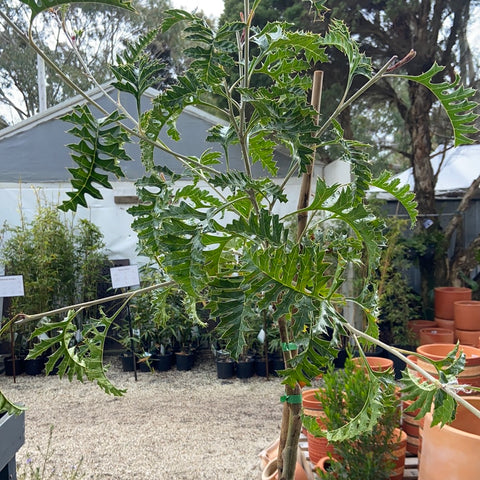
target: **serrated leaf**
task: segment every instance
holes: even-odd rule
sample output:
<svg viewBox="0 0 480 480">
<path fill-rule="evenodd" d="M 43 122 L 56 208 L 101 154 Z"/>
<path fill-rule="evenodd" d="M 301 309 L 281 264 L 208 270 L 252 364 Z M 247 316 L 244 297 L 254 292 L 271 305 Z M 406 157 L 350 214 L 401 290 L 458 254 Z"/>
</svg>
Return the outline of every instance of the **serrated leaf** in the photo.
<svg viewBox="0 0 480 480">
<path fill-rule="evenodd" d="M 58 208 L 65 211 L 71 210 L 76 211 L 78 205 L 87 206 L 86 198 L 88 194 L 94 198 L 103 198 L 95 183 L 105 188 L 113 188 L 107 176 L 98 171 L 113 173 L 117 178 L 124 177 L 123 172 L 118 163 L 120 161 L 126 161 L 131 160 L 122 145 L 129 140 L 126 131 L 118 124 L 124 117 L 115 111 L 106 117 L 98 119 L 93 116 L 88 106 L 84 105 L 75 107 L 71 113 L 64 115 L 61 119 L 76 125 L 67 132 L 81 139 L 79 143 L 68 145 L 71 151 L 77 153 L 70 156 L 79 167 L 68 169 L 72 175 L 71 183 L 74 188 L 74 192 L 66 192 L 70 199 L 63 202 Z"/>
<path fill-rule="evenodd" d="M 103 363 L 104 345 L 110 327 L 117 316 L 123 308 L 123 305 L 112 317 L 108 318 L 103 314 L 99 321 L 86 326 L 82 332 L 82 342 L 78 343 L 76 339 L 77 329 L 74 320 L 78 312 L 70 310 L 64 320 L 57 322 L 46 322 L 34 330 L 32 337 L 40 337 L 40 342 L 35 344 L 27 358 L 36 358 L 48 351 L 52 352 L 48 358 L 45 368 L 47 374 L 58 368 L 59 378 L 67 377 L 71 381 L 75 378 L 80 381 L 86 379 L 94 382 L 107 393 L 117 396 L 122 395 L 125 391 L 114 386 L 106 376 L 106 368 Z"/>
<path fill-rule="evenodd" d="M 433 78 L 438 74 L 443 71 L 445 67 L 439 66 L 436 62 L 428 71 L 418 76 L 404 75 L 393 75 L 403 78 L 422 84 L 431 91 L 442 105 L 451 123 L 454 134 L 455 146 L 473 143 L 474 140 L 466 136 L 477 132 L 474 122 L 478 118 L 477 114 L 473 113 L 473 109 L 477 107 L 477 103 L 471 100 L 476 91 L 471 88 L 466 88 L 460 84 L 460 78 L 457 74 L 454 81 L 450 83 L 446 82 L 433 83 Z"/>
<path fill-rule="evenodd" d="M 32 13 L 31 18 L 31 22 L 39 14 L 49 9 L 61 6 L 70 4 L 71 2 L 67 0 L 44 0 L 40 1 L 36 0 L 19 0 L 23 3 L 27 5 L 31 9 Z M 98 0 L 98 4 L 99 3 L 111 6 L 125 9 L 130 11 L 135 12 L 135 8 L 134 8 L 131 0 Z M 91 3 L 91 0 L 76 0 L 75 3 L 80 4 Z"/>
<path fill-rule="evenodd" d="M 393 173 L 385 171 L 378 177 L 371 180 L 371 185 L 384 190 L 396 198 L 405 208 L 410 218 L 412 223 L 415 223 L 417 215 L 417 203 L 415 200 L 415 194 L 410 191 L 410 187 L 407 185 L 400 186 L 400 180 L 397 178 L 393 178 Z"/>
</svg>

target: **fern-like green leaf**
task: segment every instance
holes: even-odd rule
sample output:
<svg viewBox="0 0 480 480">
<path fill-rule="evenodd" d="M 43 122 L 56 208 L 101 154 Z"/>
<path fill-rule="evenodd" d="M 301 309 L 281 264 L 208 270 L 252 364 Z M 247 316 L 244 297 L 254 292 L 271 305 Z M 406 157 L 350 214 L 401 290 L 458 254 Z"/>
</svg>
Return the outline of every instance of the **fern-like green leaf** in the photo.
<svg viewBox="0 0 480 480">
<path fill-rule="evenodd" d="M 78 205 L 87 207 L 86 194 L 96 198 L 103 198 L 95 183 L 105 188 L 112 188 L 107 175 L 99 172 L 102 171 L 113 174 L 118 178 L 123 177 L 124 174 L 118 162 L 130 160 L 122 145 L 130 139 L 119 123 L 124 117 L 116 111 L 106 117 L 99 119 L 95 118 L 86 105 L 76 107 L 71 113 L 64 115 L 61 119 L 76 125 L 67 132 L 80 139 L 79 144 L 69 144 L 68 148 L 72 151 L 71 157 L 79 168 L 71 168 L 73 192 L 66 192 L 70 199 L 63 202 L 59 208 L 65 211 L 71 210 L 76 211 Z"/>
<path fill-rule="evenodd" d="M 88 325 L 82 332 L 82 342 L 77 342 L 77 329 L 74 320 L 78 312 L 71 310 L 63 321 L 44 323 L 33 332 L 31 336 L 41 338 L 40 342 L 36 344 L 29 353 L 28 358 L 35 358 L 48 351 L 52 351 L 48 358 L 45 368 L 47 374 L 58 368 L 59 378 L 67 377 L 71 381 L 75 378 L 80 381 L 88 380 L 96 382 L 106 393 L 118 396 L 122 395 L 125 391 L 114 386 L 106 376 L 106 368 L 103 363 L 104 343 L 109 329 L 121 309 L 108 319 L 104 314 L 97 324 Z"/>
<path fill-rule="evenodd" d="M 314 336 L 308 339 L 308 342 L 302 344 L 302 349 L 288 364 L 286 370 L 278 371 L 279 375 L 284 377 L 283 383 L 288 384 L 293 387 L 297 383 L 303 383 L 310 385 L 311 380 L 318 377 L 321 373 L 322 369 L 333 362 L 336 352 L 331 346 L 329 342 L 318 337 Z"/>
<path fill-rule="evenodd" d="M 141 98 L 145 91 L 152 86 L 158 81 L 158 77 L 164 66 L 161 62 L 148 56 L 143 50 L 156 38 L 158 30 L 153 30 L 139 38 L 134 44 L 128 44 L 126 49 L 121 55 L 117 55 L 117 65 L 109 67 L 117 80 L 113 84 L 118 90 L 132 94 L 136 100 L 138 113 L 141 114 L 141 110 L 140 106 Z"/>
<path fill-rule="evenodd" d="M 415 223 L 417 215 L 417 209 L 416 211 L 417 204 L 414 193 L 410 191 L 409 185 L 400 186 L 400 180 L 397 178 L 393 178 L 393 173 L 385 171 L 377 178 L 371 180 L 371 185 L 384 190 L 396 198 L 405 208 L 410 218 L 412 223 Z"/>
<path fill-rule="evenodd" d="M 349 63 L 349 72 L 346 89 L 348 91 L 355 75 L 361 75 L 370 78 L 372 71 L 371 59 L 365 56 L 365 54 L 360 52 L 357 42 L 352 41 L 348 27 L 341 20 L 333 19 L 329 27 L 329 30 L 324 38 L 324 45 L 333 46 L 346 55 Z"/>
<path fill-rule="evenodd" d="M 31 22 L 39 14 L 49 9 L 61 6 L 70 4 L 71 2 L 67 0 L 44 0 L 40 1 L 36 0 L 21 0 L 21 2 L 27 5 L 31 9 L 32 13 L 31 18 Z M 133 7 L 132 0 L 98 0 L 98 4 L 99 3 L 115 7 L 122 8 L 134 12 L 135 8 Z M 92 0 L 76 0 L 75 4 L 80 4 L 91 3 Z"/>
<path fill-rule="evenodd" d="M 245 294 L 245 288 L 242 277 L 238 275 L 236 276 L 218 277 L 212 280 L 210 284 L 210 300 L 208 307 L 211 311 L 212 315 L 219 318 L 218 330 L 227 341 L 227 348 L 235 358 L 242 354 L 246 345 L 245 335 L 249 330 L 247 321 L 248 313 L 248 304 Z"/>
<path fill-rule="evenodd" d="M 460 79 L 458 75 L 453 82 L 433 83 L 432 79 L 446 68 L 435 63 L 428 71 L 418 76 L 404 75 L 393 75 L 403 78 L 422 84 L 431 91 L 442 105 L 451 123 L 454 134 L 455 146 L 473 143 L 473 140 L 466 135 L 476 134 L 477 130 L 473 123 L 479 116 L 472 111 L 477 107 L 477 103 L 471 100 L 476 91 L 471 88 L 466 88 L 460 84 Z"/>
</svg>

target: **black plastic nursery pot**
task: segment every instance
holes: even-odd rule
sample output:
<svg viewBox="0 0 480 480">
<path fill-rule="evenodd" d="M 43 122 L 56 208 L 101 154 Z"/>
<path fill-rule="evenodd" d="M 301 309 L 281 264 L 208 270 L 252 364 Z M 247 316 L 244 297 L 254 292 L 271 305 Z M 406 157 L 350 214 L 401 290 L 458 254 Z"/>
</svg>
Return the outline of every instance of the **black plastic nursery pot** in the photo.
<svg viewBox="0 0 480 480">
<path fill-rule="evenodd" d="M 151 362 L 154 369 L 154 370 L 159 371 L 167 371 L 171 369 L 172 363 L 172 358 L 173 354 L 171 353 L 166 353 L 166 354 L 153 357 L 152 358 Z"/>
<path fill-rule="evenodd" d="M 125 373 L 126 372 L 134 371 L 134 356 L 130 354 L 123 354 L 122 356 L 121 354 L 122 369 Z"/>
<path fill-rule="evenodd" d="M 275 375 L 273 376 L 278 376 L 277 370 L 284 370 L 285 368 L 285 364 L 281 354 L 274 354 L 270 359 L 269 364 L 269 368 L 270 374 Z"/>
<path fill-rule="evenodd" d="M 253 376 L 255 372 L 255 362 L 254 358 L 250 358 L 242 361 L 238 361 L 236 367 L 236 372 L 237 378 L 245 379 Z"/>
<path fill-rule="evenodd" d="M 234 362 L 230 359 L 225 359 L 227 360 L 217 360 L 216 364 L 217 372 L 217 378 L 222 379 L 229 379 L 233 377 L 235 373 L 235 366 Z"/>
<path fill-rule="evenodd" d="M 191 353 L 179 352 L 177 353 L 176 354 L 176 364 L 177 370 L 183 371 L 187 371 L 192 369 L 193 368 L 194 360 L 194 353 Z"/>
<path fill-rule="evenodd" d="M 5 374 L 7 376 L 14 376 L 24 373 L 25 366 L 24 365 L 24 359 L 22 358 L 15 358 L 15 363 L 11 357 L 4 358 Z"/>
<path fill-rule="evenodd" d="M 256 357 L 255 360 L 255 375 L 263 377 L 267 377 L 267 366 L 268 364 L 264 357 Z"/>
<path fill-rule="evenodd" d="M 17 452 L 22 446 L 25 440 L 25 415 L 23 412 L 19 415 L 15 415 L 3 414 L 0 418 L 0 480 L 16 480 L 16 461 L 15 457 Z"/>
<path fill-rule="evenodd" d="M 42 374 L 46 361 L 47 360 L 43 357 L 38 357 L 40 358 L 29 359 L 25 359 L 24 364 L 24 369 L 26 374 L 34 376 Z"/>
</svg>

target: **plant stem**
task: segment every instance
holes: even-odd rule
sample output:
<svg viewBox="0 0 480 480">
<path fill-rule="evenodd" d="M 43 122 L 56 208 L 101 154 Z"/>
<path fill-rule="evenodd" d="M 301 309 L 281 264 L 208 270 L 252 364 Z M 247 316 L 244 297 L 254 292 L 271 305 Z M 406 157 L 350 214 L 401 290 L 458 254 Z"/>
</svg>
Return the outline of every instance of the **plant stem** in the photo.
<svg viewBox="0 0 480 480">
<path fill-rule="evenodd" d="M 381 347 L 403 361 L 413 369 L 419 373 L 431 383 L 446 393 L 477 417 L 480 418 L 480 411 L 474 407 L 463 397 L 457 394 L 454 388 L 451 387 L 447 384 L 442 383 L 428 372 L 419 366 L 403 354 L 405 351 L 391 346 L 357 329 L 353 326 L 347 323 L 346 322 L 345 327 L 359 337 L 361 337 L 376 345 Z M 419 357 L 426 358 L 420 355 L 419 355 Z"/>
<path fill-rule="evenodd" d="M 176 283 L 172 281 L 159 283 L 143 288 L 103 298 L 77 304 L 68 306 L 53 310 L 31 315 L 23 313 L 18 314 L 5 324 L 0 331 L 0 335 L 3 334 L 7 326 L 13 323 L 16 325 L 20 325 L 32 321 L 40 319 L 46 316 L 51 316 L 71 310 L 77 310 L 81 308 L 87 308 L 96 305 L 106 303 L 124 298 L 130 299 L 137 295 L 161 288 L 166 288 Z"/>
<path fill-rule="evenodd" d="M 293 387 L 289 385 L 285 385 L 285 393 L 287 401 L 284 404 L 282 414 L 282 420 L 277 462 L 278 476 L 279 480 L 293 480 L 294 478 L 297 459 L 298 443 L 301 430 L 301 403 L 289 403 L 287 399 L 293 395 L 301 395 L 301 390 L 298 383 Z M 282 344 L 289 344 L 289 335 L 286 317 L 282 317 L 278 320 L 279 332 Z M 285 364 L 288 366 L 290 360 L 296 355 L 296 351 L 285 350 L 283 353 Z"/>
</svg>

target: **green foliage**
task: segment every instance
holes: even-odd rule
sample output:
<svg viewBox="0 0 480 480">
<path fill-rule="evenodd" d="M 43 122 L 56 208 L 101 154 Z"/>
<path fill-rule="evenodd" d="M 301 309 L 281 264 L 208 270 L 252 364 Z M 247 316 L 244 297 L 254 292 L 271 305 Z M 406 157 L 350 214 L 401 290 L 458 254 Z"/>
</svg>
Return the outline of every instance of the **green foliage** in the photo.
<svg viewBox="0 0 480 480">
<path fill-rule="evenodd" d="M 140 348 L 140 353 L 157 354 L 176 347 L 186 350 L 193 346 L 194 340 L 198 339 L 199 328 L 205 326 L 198 315 L 195 303 L 182 291 L 173 285 L 167 288 L 152 291 L 136 296 L 131 303 L 132 322 L 133 328 L 138 334 L 133 336 Z M 159 283 L 163 278 L 162 272 L 151 266 L 144 266 L 142 270 L 142 284 Z M 126 348 L 130 348 L 130 339 L 128 335 L 122 334 L 121 341 Z"/>
<path fill-rule="evenodd" d="M 101 270 L 107 261 L 102 235 L 96 226 L 86 220 L 81 220 L 75 225 L 66 217 L 62 217 L 56 207 L 42 203 L 39 198 L 36 213 L 31 222 L 23 222 L 18 226 L 5 225 L 1 231 L 2 239 L 0 257 L 7 273 L 13 275 L 23 275 L 25 296 L 12 298 L 9 313 L 12 316 L 18 313 L 36 314 L 71 304 L 93 299 L 97 296 L 96 286 L 101 278 Z"/>
<path fill-rule="evenodd" d="M 44 0 L 40 2 L 35 0 L 19 0 L 28 5 L 32 12 L 31 19 L 32 21 L 39 14 L 49 9 L 62 5 L 69 4 L 70 2 L 63 0 Z M 101 3 L 134 11 L 131 0 L 102 0 Z M 79 0 L 75 3 L 87 3 L 91 2 L 91 0 Z"/>
<path fill-rule="evenodd" d="M 75 190 L 66 194 L 71 198 L 59 207 L 65 211 L 71 210 L 76 211 L 77 205 L 87 206 L 85 195 L 89 195 L 95 198 L 102 198 L 100 191 L 92 184 L 96 183 L 105 188 L 112 188 L 107 174 L 102 174 L 98 170 L 114 174 L 117 178 L 124 177 L 123 172 L 118 164 L 118 160 L 131 160 L 122 147 L 128 138 L 123 128 L 117 123 L 124 118 L 122 114 L 115 111 L 103 119 L 97 120 L 92 114 L 88 106 L 77 106 L 72 113 L 64 115 L 62 119 L 76 125 L 67 132 L 80 139 L 79 143 L 67 145 L 72 152 L 71 158 L 79 167 L 68 169 L 73 177 L 71 183 Z"/>
<path fill-rule="evenodd" d="M 403 237 L 408 234 L 407 221 L 396 218 L 388 218 L 387 223 L 387 230 L 385 235 L 387 239 L 387 247 L 383 250 L 381 263 L 378 272 L 378 289 L 380 314 L 379 321 L 387 327 L 383 329 L 383 340 L 390 344 L 404 347 L 415 344 L 415 338 L 408 326 L 408 321 L 423 317 L 421 299 L 412 289 L 408 283 L 406 273 L 412 264 L 409 253 L 409 242 Z"/>
<path fill-rule="evenodd" d="M 117 65 L 111 66 L 111 69 L 117 81 L 112 83 L 119 91 L 126 92 L 134 96 L 137 106 L 137 114 L 141 114 L 140 104 L 142 96 L 148 88 L 153 86 L 156 82 L 157 78 L 164 67 L 161 63 L 149 57 L 144 51 L 156 37 L 158 32 L 153 30 L 138 39 L 137 44 L 129 44 L 126 49 L 121 55 L 117 55 Z"/>
<path fill-rule="evenodd" d="M 432 82 L 433 77 L 446 68 L 440 66 L 435 63 L 428 71 L 421 75 L 415 76 L 402 76 L 402 78 L 410 79 L 428 87 L 442 105 L 448 115 L 454 134 L 455 146 L 474 142 L 466 135 L 474 134 L 477 130 L 473 124 L 478 117 L 472 110 L 476 108 L 477 104 L 470 99 L 474 93 L 474 89 L 466 88 L 460 84 L 460 79 L 457 74 L 454 81 L 450 83 L 446 82 L 436 83 Z"/>
<path fill-rule="evenodd" d="M 331 366 L 322 377 L 323 383 L 319 395 L 326 418 L 324 420 L 328 439 L 334 447 L 334 455 L 341 460 L 332 463 L 330 472 L 321 478 L 347 478 L 351 480 L 376 480 L 389 478 L 394 466 L 391 441 L 400 419 L 399 399 L 397 398 L 395 382 L 391 373 L 377 374 L 354 365 L 351 359 L 347 359 L 345 369 L 335 370 Z"/>
<path fill-rule="evenodd" d="M 419 377 L 417 373 L 410 369 L 406 369 L 403 373 L 402 381 L 404 385 L 403 391 L 406 399 L 414 400 L 407 410 L 411 411 L 420 410 L 416 418 L 422 418 L 428 412 L 433 410 L 432 425 L 440 424 L 441 426 L 454 420 L 456 412 L 456 401 L 448 393 L 445 389 L 439 389 L 438 386 L 429 382 L 423 377 Z M 468 387 L 458 385 L 457 376 L 464 370 L 466 360 L 464 352 L 460 353 L 458 343 L 453 350 L 442 360 L 434 361 L 417 354 L 414 354 L 418 357 L 434 366 L 439 380 L 444 385 L 449 385 L 454 389 L 457 384 L 458 386 L 457 390 L 464 388 L 471 389 Z"/>
<path fill-rule="evenodd" d="M 120 308 L 113 317 L 107 317 L 103 314 L 99 320 L 86 325 L 81 333 L 81 340 L 77 342 L 77 327 L 74 321 L 77 314 L 73 309 L 68 314 L 61 322 L 47 322 L 33 331 L 32 336 L 49 336 L 31 349 L 27 358 L 36 358 L 43 355 L 49 351 L 53 352 L 48 358 L 45 368 L 47 374 L 56 369 L 60 378 L 67 377 L 70 381 L 75 378 L 81 382 L 85 379 L 94 382 L 107 393 L 117 396 L 122 395 L 125 391 L 114 386 L 106 376 L 106 368 L 103 363 L 104 343 L 105 345 L 106 333 L 121 310 Z"/>
</svg>

